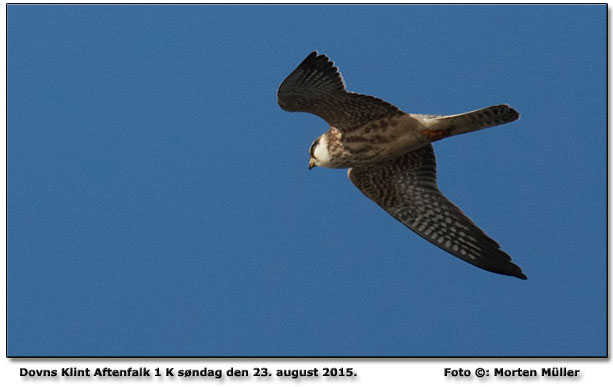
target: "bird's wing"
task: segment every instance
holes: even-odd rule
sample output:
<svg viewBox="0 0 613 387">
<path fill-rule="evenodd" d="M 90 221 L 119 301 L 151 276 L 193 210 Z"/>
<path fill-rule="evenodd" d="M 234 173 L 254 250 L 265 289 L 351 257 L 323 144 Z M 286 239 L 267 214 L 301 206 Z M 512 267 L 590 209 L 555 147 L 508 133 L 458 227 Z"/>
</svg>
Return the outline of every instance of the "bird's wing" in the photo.
<svg viewBox="0 0 613 387">
<path fill-rule="evenodd" d="M 501 249 L 498 243 L 489 237 L 479 228 L 456 206 L 445 197 L 438 189 L 436 175 L 436 162 L 432 145 L 428 145 L 386 162 L 353 168 L 349 170 L 349 178 L 359 190 L 399 221 L 427 240 L 455 256 L 483 269 L 501 274 L 513 276 L 523 279 L 527 278 L 522 272 L 521 268 L 511 262 L 511 257 Z"/>
<path fill-rule="evenodd" d="M 372 121 L 404 114 L 400 109 L 380 99 L 370 96 L 347 92 L 341 74 L 325 54 L 319 55 L 314 51 L 283 81 L 278 91 L 278 103 L 284 110 L 292 112 L 298 111 L 312 113 L 324 119 L 330 125 L 344 132 L 348 132 Z"/>
</svg>

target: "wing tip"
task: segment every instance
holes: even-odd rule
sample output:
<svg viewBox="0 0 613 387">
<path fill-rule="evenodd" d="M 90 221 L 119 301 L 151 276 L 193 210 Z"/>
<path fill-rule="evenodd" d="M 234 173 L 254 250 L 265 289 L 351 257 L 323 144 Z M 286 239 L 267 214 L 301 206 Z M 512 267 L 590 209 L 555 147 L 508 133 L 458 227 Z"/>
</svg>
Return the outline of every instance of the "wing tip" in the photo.
<svg viewBox="0 0 613 387">
<path fill-rule="evenodd" d="M 296 67 L 300 68 L 299 67 L 309 63 L 317 59 L 320 55 L 319 55 L 317 50 L 313 50 L 313 51 L 309 53 L 305 59 Z"/>
<path fill-rule="evenodd" d="M 521 268 L 513 263 L 512 262 L 508 262 L 508 264 L 506 268 L 499 270 L 489 270 L 495 272 L 497 272 L 495 273 L 506 275 L 518 278 L 522 280 L 527 280 L 528 278 L 523 272 Z"/>
<path fill-rule="evenodd" d="M 305 102 L 302 100 L 293 100 L 292 96 L 299 99 L 310 98 L 317 98 L 329 94 L 333 94 L 345 92 L 345 84 L 339 70 L 326 54 L 319 54 L 316 49 L 308 54 L 306 58 L 298 65 L 292 73 L 286 77 L 277 90 L 277 101 L 282 109 L 290 112 L 297 111 L 303 111 L 299 105 Z"/>
<path fill-rule="evenodd" d="M 317 50 L 314 50 L 303 60 L 297 68 L 303 67 L 304 68 L 311 68 L 316 69 L 322 71 L 330 71 L 333 73 L 338 73 L 338 69 L 335 65 L 333 61 L 325 54 L 319 54 Z"/>
<path fill-rule="evenodd" d="M 507 112 L 503 115 L 505 119 L 506 123 L 512 122 L 518 120 L 520 117 L 520 113 L 508 104 L 502 104 L 501 106 L 506 109 L 507 109 Z"/>
</svg>

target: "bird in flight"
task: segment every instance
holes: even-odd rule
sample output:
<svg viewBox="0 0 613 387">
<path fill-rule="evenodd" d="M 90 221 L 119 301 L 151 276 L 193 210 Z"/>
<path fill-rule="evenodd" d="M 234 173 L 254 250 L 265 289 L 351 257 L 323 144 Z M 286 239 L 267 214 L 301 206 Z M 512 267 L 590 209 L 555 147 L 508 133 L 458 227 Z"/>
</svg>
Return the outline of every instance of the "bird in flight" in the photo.
<svg viewBox="0 0 613 387">
<path fill-rule="evenodd" d="M 348 168 L 348 177 L 358 189 L 392 216 L 419 235 L 445 251 L 473 265 L 495 273 L 527 279 L 520 267 L 511 262 L 511 257 L 456 206 L 438 190 L 435 155 L 431 143 L 452 136 L 512 122 L 519 118 L 519 114 L 508 105 L 497 105 L 457 115 L 429 115 L 405 113 L 395 106 L 375 97 L 349 92 L 338 69 L 329 58 L 314 51 L 283 81 L 278 91 L 278 104 L 286 111 L 311 113 L 323 118 L 331 128 L 311 144 L 309 167 Z"/>
</svg>

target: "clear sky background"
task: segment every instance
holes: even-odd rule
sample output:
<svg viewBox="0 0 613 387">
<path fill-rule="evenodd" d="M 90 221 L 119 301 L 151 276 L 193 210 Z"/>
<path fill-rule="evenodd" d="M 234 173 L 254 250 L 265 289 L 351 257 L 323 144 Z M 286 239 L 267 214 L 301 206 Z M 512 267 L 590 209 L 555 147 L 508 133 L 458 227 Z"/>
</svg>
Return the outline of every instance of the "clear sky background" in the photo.
<svg viewBox="0 0 613 387">
<path fill-rule="evenodd" d="M 10 6 L 7 11 L 8 165 L 8 356 L 606 356 L 606 6 Z M 436 144 L 440 189 L 507 251 L 528 276 L 527 282 L 480 270 L 427 243 L 367 199 L 346 179 L 346 170 L 307 169 L 309 144 L 329 128 L 323 120 L 304 113 L 287 113 L 277 106 L 276 91 L 283 79 L 314 49 L 329 55 L 340 68 L 349 90 L 378 96 L 412 113 L 453 114 L 506 102 L 522 113 L 518 122 L 444 140 Z"/>
</svg>

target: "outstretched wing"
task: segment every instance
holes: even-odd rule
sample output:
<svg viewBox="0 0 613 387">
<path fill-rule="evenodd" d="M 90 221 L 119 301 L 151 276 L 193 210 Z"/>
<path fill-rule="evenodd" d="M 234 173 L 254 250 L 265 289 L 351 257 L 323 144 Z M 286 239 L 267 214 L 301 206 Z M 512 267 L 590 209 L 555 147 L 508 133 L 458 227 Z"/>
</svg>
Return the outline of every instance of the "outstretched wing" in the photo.
<svg viewBox="0 0 613 387">
<path fill-rule="evenodd" d="M 395 218 L 421 236 L 442 249 L 474 265 L 486 270 L 523 279 L 527 278 L 522 272 L 521 268 L 511 262 L 511 257 L 501 249 L 498 243 L 489 237 L 479 228 L 456 206 L 439 191 L 436 179 L 436 162 L 432 145 L 428 145 L 386 162 L 360 167 L 355 167 L 349 170 L 349 178 L 357 188 Z"/>
<path fill-rule="evenodd" d="M 278 91 L 278 103 L 284 110 L 292 112 L 306 112 L 314 114 L 324 119 L 330 125 L 344 132 L 348 132 L 374 120 L 405 114 L 396 107 L 380 99 L 370 96 L 347 92 L 341 74 L 325 54 L 319 55 L 314 51 L 284 80 Z"/>
</svg>

